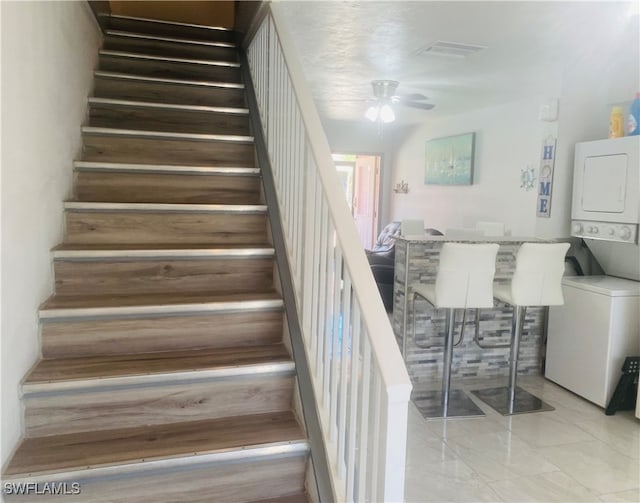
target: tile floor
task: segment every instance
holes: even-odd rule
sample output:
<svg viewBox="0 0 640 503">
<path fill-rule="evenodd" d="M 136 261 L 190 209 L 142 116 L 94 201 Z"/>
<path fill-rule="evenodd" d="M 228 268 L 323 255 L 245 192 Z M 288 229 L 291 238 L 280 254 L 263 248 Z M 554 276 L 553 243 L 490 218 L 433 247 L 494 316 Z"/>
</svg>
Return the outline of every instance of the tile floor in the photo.
<svg viewBox="0 0 640 503">
<path fill-rule="evenodd" d="M 632 411 L 618 412 L 613 416 L 605 416 L 602 409 L 539 376 L 520 377 L 518 385 L 557 408 L 553 411 L 504 417 L 471 395 L 487 415 L 481 418 L 425 420 L 414 405 L 410 404 L 405 497 L 407 502 L 470 502 L 483 501 L 506 502 L 640 502 L 640 420 L 636 419 Z M 461 388 L 466 390 L 505 384 L 502 381 L 463 381 Z"/>
</svg>

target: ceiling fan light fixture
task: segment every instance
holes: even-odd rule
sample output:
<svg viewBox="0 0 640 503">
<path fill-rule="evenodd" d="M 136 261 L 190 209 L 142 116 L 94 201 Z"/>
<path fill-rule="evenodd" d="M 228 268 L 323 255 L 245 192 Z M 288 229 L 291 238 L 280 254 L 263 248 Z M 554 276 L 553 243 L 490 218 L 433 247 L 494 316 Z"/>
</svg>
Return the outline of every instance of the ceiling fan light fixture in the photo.
<svg viewBox="0 0 640 503">
<path fill-rule="evenodd" d="M 389 80 L 373 80 L 371 83 L 372 85 L 374 96 L 379 99 L 391 98 L 395 93 L 399 84 L 399 81 Z"/>
<path fill-rule="evenodd" d="M 389 123 L 394 121 L 395 119 L 395 114 L 391 106 L 387 103 L 384 103 L 380 108 L 379 114 L 381 119 L 383 123 Z"/>
<path fill-rule="evenodd" d="M 380 111 L 378 106 L 374 105 L 369 107 L 365 113 L 365 118 L 366 118 L 372 122 L 376 122 L 378 120 L 379 114 Z"/>
</svg>

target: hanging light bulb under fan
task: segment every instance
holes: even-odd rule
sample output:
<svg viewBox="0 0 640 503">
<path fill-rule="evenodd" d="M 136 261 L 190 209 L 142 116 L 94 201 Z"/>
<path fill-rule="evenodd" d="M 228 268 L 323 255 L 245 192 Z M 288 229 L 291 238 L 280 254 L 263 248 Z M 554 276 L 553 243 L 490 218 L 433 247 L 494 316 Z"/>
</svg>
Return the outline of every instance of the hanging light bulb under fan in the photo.
<svg viewBox="0 0 640 503">
<path fill-rule="evenodd" d="M 365 117 L 378 125 L 378 130 L 381 135 L 384 124 L 393 122 L 396 118 L 394 108 L 395 104 L 421 110 L 429 110 L 433 109 L 435 105 L 428 103 L 426 95 L 419 93 L 414 93 L 402 95 L 398 95 L 396 91 L 399 86 L 399 82 L 394 80 L 375 80 L 371 82 L 374 96 L 373 103 L 365 112 Z"/>
<path fill-rule="evenodd" d="M 372 80 L 373 92 L 377 102 L 370 106 L 365 113 L 365 117 L 372 122 L 378 122 L 380 126 L 384 123 L 389 123 L 395 121 L 395 114 L 391 105 L 394 103 L 393 98 L 399 82 L 391 80 Z"/>
</svg>

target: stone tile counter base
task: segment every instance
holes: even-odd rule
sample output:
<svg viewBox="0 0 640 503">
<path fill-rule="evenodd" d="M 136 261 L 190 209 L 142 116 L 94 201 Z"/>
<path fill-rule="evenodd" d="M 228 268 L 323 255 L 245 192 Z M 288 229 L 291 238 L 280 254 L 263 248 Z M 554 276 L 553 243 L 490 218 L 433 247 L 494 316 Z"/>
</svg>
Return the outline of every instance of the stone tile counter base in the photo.
<svg viewBox="0 0 640 503">
<path fill-rule="evenodd" d="M 437 386 L 442 375 L 442 360 L 445 325 L 445 310 L 436 310 L 422 299 L 416 298 L 416 338 L 421 345 L 439 345 L 431 349 L 420 348 L 413 342 L 412 327 L 411 298 L 409 295 L 407 319 L 407 367 L 412 380 L 417 383 Z M 405 302 L 405 267 L 407 246 L 409 246 L 409 267 L 408 284 L 434 282 L 437 272 L 440 250 L 446 239 L 438 236 L 425 239 L 397 239 L 395 257 L 394 305 L 392 322 L 398 342 L 401 347 Z M 453 349 L 452 379 L 464 377 L 507 377 L 509 372 L 509 348 L 480 348 L 474 341 L 475 310 L 471 309 L 467 313 L 464 342 Z M 521 343 L 518 370 L 519 375 L 531 375 L 540 374 L 544 352 L 543 344 L 546 307 L 532 307 L 527 310 Z M 480 309 L 480 341 L 484 344 L 509 344 L 513 311 L 511 307 L 496 301 L 494 309 Z M 496 261 L 495 283 L 508 283 L 514 271 L 516 254 L 521 244 L 535 239 L 508 238 L 498 240 L 500 247 Z M 456 310 L 455 340 L 458 340 L 462 318 L 462 310 Z"/>
</svg>

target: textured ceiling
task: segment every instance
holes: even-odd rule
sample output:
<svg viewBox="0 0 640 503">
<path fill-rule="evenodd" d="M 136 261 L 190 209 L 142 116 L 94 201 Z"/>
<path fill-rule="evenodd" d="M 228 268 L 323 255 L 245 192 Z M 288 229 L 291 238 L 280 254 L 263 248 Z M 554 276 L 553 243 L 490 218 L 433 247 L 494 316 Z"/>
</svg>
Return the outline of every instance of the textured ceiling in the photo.
<svg viewBox="0 0 640 503">
<path fill-rule="evenodd" d="M 370 81 L 374 79 L 391 79 L 400 81 L 399 93 L 424 93 L 436 107 L 433 111 L 421 111 L 404 108 L 398 110 L 399 123 L 409 123 L 422 120 L 425 115 L 448 115 L 499 104 L 525 97 L 553 93 L 563 68 L 578 58 L 595 57 L 607 48 L 620 30 L 628 29 L 631 22 L 638 24 L 638 16 L 630 17 L 631 2 L 527 2 L 443 1 L 337 2 L 333 1 L 311 2 L 285 1 L 284 10 L 306 77 L 323 118 L 337 120 L 360 120 L 372 94 Z M 485 50 L 465 58 L 418 54 L 416 50 L 439 40 L 486 46 Z"/>
</svg>

